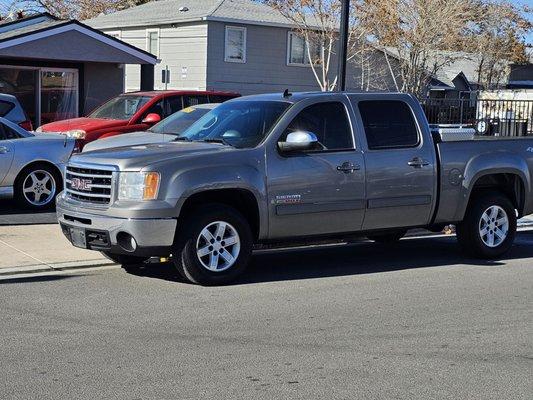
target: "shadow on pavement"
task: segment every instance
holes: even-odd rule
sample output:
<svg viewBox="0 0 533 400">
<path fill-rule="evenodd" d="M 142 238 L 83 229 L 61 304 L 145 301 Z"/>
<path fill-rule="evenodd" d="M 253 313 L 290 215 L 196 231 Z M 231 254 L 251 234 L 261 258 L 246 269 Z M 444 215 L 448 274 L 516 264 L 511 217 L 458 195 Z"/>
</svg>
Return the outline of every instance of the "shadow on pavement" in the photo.
<svg viewBox="0 0 533 400">
<path fill-rule="evenodd" d="M 0 279 L 0 285 L 12 284 L 21 283 L 39 283 L 55 281 L 63 280 L 73 278 L 80 276 L 81 275 L 41 275 L 43 276 L 20 277 L 15 276 L 3 279 Z"/>
<path fill-rule="evenodd" d="M 248 270 L 234 285 L 268 282 L 333 277 L 396 271 L 409 269 L 433 267 L 444 267 L 459 264 L 500 267 L 504 265 L 507 260 L 528 258 L 533 257 L 533 232 L 522 232 L 517 235 L 515 245 L 508 254 L 500 260 L 482 260 L 467 258 L 460 250 L 454 237 L 409 239 L 393 245 L 382 245 L 369 242 L 364 242 L 333 247 L 318 247 L 303 249 L 274 250 L 255 254 Z M 134 275 L 177 282 L 184 282 L 170 263 L 150 265 L 135 271 Z"/>
<path fill-rule="evenodd" d="M 57 221 L 54 209 L 50 209 L 39 211 L 32 210 L 23 208 L 18 205 L 15 200 L 0 200 L 0 225 L 15 225 L 38 224 L 48 224 L 57 223 Z"/>
</svg>

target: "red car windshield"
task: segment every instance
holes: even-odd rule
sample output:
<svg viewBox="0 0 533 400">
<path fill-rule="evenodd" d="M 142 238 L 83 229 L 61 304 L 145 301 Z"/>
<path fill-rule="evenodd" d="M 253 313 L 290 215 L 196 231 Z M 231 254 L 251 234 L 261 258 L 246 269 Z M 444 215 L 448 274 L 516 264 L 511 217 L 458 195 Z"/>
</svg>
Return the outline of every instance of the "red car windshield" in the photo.
<svg viewBox="0 0 533 400">
<path fill-rule="evenodd" d="M 89 118 L 124 120 L 128 120 L 152 98 L 145 96 L 123 95 L 125 96 L 119 96 L 109 101 L 94 111 L 89 116 Z"/>
</svg>

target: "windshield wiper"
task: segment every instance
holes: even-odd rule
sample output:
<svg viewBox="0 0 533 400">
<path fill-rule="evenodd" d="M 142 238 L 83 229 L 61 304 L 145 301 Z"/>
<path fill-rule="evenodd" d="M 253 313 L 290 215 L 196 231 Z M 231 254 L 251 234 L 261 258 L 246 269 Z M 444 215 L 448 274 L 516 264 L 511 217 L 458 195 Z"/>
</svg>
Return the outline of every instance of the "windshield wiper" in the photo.
<svg viewBox="0 0 533 400">
<path fill-rule="evenodd" d="M 191 142 L 192 140 L 186 137 L 178 137 L 180 136 L 176 137 L 173 141 L 180 141 Z M 177 134 L 171 133 L 161 133 L 164 134 L 175 135 Z"/>
<path fill-rule="evenodd" d="M 222 138 L 210 138 L 206 139 L 199 140 L 199 141 L 209 143 L 217 143 L 222 144 L 228 146 L 232 146 L 232 145 Z"/>
</svg>

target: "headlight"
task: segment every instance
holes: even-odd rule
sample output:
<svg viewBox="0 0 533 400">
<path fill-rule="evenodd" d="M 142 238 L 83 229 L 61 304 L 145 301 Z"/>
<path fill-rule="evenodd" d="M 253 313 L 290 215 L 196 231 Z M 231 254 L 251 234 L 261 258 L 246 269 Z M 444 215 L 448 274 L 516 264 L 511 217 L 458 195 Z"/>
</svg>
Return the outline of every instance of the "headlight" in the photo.
<svg viewBox="0 0 533 400">
<path fill-rule="evenodd" d="M 85 139 L 86 135 L 86 131 L 78 129 L 74 129 L 76 130 L 71 130 L 66 132 L 67 137 L 73 138 L 76 139 Z"/>
<path fill-rule="evenodd" d="M 35 132 L 42 133 L 43 131 L 42 126 L 39 126 L 36 130 L 35 128 Z"/>
<path fill-rule="evenodd" d="M 118 200 L 153 200 L 157 198 L 160 179 L 160 174 L 157 172 L 120 172 L 119 177 Z"/>
</svg>

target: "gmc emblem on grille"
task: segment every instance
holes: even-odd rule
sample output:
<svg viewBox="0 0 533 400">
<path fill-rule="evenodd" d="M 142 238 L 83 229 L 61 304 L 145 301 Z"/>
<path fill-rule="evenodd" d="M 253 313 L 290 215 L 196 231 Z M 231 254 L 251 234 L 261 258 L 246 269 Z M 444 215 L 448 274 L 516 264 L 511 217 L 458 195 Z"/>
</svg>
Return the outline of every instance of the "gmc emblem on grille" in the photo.
<svg viewBox="0 0 533 400">
<path fill-rule="evenodd" d="M 90 179 L 72 178 L 71 181 L 71 188 L 75 190 L 90 191 L 91 191 L 91 186 L 92 182 Z"/>
</svg>

